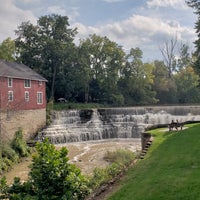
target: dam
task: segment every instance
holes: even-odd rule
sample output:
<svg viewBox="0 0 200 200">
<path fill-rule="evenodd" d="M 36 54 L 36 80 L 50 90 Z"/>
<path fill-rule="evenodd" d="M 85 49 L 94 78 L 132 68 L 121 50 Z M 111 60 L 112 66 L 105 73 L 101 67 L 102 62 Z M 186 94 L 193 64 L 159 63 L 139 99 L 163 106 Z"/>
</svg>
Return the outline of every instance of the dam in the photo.
<svg viewBox="0 0 200 200">
<path fill-rule="evenodd" d="M 86 109 L 78 110 L 73 110 L 53 111 L 52 116 L 52 122 L 50 126 L 43 130 L 38 134 L 38 139 L 45 138 L 49 138 L 50 142 L 54 144 L 61 144 L 73 142 L 92 141 L 102 140 L 109 139 L 126 139 L 130 138 L 132 139 L 141 140 L 141 134 L 145 132 L 146 129 L 153 127 L 162 125 L 167 126 L 172 120 L 177 121 L 177 120 L 181 123 L 193 122 L 200 121 L 200 106 L 196 106 L 151 106 L 137 107 L 115 108 Z"/>
</svg>

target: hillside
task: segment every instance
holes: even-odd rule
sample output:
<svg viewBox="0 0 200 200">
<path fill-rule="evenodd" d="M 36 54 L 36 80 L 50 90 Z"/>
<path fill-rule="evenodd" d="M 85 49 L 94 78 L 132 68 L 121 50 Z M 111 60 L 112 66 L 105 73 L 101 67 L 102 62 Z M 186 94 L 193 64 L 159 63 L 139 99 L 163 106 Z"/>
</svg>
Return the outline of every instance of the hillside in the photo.
<svg viewBox="0 0 200 200">
<path fill-rule="evenodd" d="M 120 189 L 108 199 L 111 200 L 159 200 L 179 200 L 177 199 L 186 200 L 195 200 L 200 199 L 200 195 L 199 191 L 200 185 L 200 155 L 199 151 L 200 143 L 200 124 L 189 125 L 190 128 L 180 131 L 176 131 L 170 132 L 159 129 L 150 131 L 153 135 L 154 139 L 153 143 L 144 159 L 139 161 L 134 167 L 129 170 L 125 178 L 122 180 Z"/>
</svg>

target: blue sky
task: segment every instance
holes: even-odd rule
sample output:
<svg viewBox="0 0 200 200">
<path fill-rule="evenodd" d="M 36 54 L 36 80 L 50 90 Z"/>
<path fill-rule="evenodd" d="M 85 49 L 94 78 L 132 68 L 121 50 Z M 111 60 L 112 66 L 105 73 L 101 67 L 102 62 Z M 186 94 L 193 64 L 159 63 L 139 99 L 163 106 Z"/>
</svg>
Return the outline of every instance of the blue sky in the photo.
<svg viewBox="0 0 200 200">
<path fill-rule="evenodd" d="M 192 51 L 193 47 L 193 43 L 196 37 L 194 28 L 194 24 L 196 20 L 196 16 L 193 14 L 193 10 L 186 5 L 184 0 L 5 0 L 0 0 L 0 42 L 1 42 L 8 37 L 15 38 L 14 30 L 24 21 L 31 21 L 34 25 L 40 16 L 51 14 L 52 13 L 69 16 L 70 27 L 78 27 L 78 34 L 76 37 L 76 43 L 78 44 L 79 39 L 83 39 L 94 33 L 101 36 L 106 36 L 111 40 L 122 46 L 127 51 L 131 48 L 139 47 L 143 52 L 143 57 L 145 61 L 149 61 L 162 58 L 159 48 L 165 42 L 177 37 L 178 41 L 189 45 Z"/>
</svg>

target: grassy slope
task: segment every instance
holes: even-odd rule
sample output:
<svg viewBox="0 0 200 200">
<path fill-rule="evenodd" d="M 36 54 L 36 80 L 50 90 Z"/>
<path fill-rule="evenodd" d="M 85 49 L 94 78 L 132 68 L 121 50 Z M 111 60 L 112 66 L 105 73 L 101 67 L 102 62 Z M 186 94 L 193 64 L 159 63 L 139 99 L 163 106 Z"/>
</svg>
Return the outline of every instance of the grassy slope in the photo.
<svg viewBox="0 0 200 200">
<path fill-rule="evenodd" d="M 144 160 L 140 160 L 133 168 L 129 170 L 127 175 L 121 185 L 121 189 L 111 197 L 110 196 L 109 200 L 172 200 L 196 200 L 200 199 L 200 151 L 199 153 L 200 145 L 200 125 L 195 125 L 188 129 L 186 129 L 180 132 L 164 132 L 159 129 L 150 132 L 154 135 L 154 141 L 147 154 Z"/>
</svg>

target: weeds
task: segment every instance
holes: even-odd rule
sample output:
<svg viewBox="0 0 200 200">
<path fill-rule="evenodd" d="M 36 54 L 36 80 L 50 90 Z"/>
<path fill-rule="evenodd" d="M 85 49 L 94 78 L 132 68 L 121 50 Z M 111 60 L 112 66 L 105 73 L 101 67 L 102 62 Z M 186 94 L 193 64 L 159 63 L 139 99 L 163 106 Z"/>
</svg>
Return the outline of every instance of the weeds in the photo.
<svg viewBox="0 0 200 200">
<path fill-rule="evenodd" d="M 131 151 L 129 150 L 119 149 L 115 151 L 109 151 L 105 154 L 104 159 L 110 163 L 106 168 L 95 168 L 93 172 L 93 176 L 90 179 L 89 183 L 89 187 L 93 190 L 97 189 L 98 188 L 105 183 L 107 183 L 114 178 L 124 170 L 135 158 L 135 154 Z"/>
<path fill-rule="evenodd" d="M 10 142 L 11 141 L 4 141 L 0 143 L 0 173 L 1 175 L 4 171 L 8 171 L 13 165 L 14 164 L 20 161 L 20 157 L 25 157 L 29 155 L 29 149 L 26 144 L 25 140 L 23 138 L 23 133 L 22 129 L 18 129 L 20 130 L 16 131 L 14 139 Z"/>
</svg>

